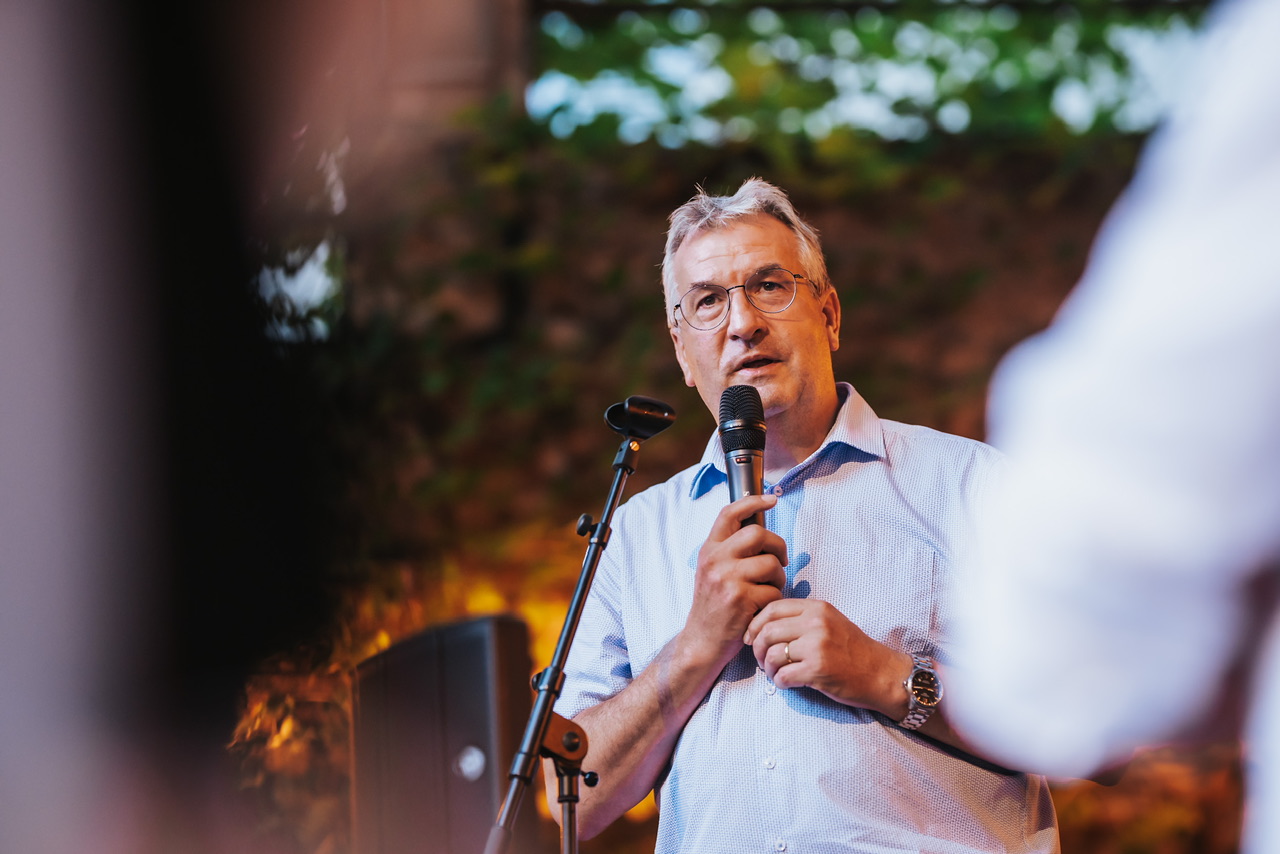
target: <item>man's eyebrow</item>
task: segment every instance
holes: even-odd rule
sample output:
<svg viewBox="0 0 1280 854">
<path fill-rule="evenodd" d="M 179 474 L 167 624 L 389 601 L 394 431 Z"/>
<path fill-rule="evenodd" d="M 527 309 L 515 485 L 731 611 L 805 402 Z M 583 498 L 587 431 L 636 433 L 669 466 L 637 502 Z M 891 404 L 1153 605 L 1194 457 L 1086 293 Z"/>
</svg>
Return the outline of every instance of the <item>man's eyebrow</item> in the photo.
<svg viewBox="0 0 1280 854">
<path fill-rule="evenodd" d="M 750 273 L 747 278 L 769 272 L 784 270 L 790 271 L 783 264 L 772 262 L 763 265 L 757 268 Z M 690 289 L 695 288 L 711 286 L 721 286 L 720 283 L 710 280 L 693 281 L 689 286 Z"/>
</svg>

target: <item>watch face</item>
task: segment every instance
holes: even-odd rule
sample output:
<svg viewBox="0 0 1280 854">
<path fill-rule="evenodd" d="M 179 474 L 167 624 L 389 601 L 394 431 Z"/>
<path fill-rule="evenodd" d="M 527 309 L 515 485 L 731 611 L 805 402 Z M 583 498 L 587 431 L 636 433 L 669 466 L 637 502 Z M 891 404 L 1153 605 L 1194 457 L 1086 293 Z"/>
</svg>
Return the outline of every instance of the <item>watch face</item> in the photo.
<svg viewBox="0 0 1280 854">
<path fill-rule="evenodd" d="M 941 686 L 936 674 L 927 670 L 918 670 L 913 673 L 911 683 L 911 692 L 918 704 L 928 707 L 935 707 L 941 700 Z"/>
</svg>

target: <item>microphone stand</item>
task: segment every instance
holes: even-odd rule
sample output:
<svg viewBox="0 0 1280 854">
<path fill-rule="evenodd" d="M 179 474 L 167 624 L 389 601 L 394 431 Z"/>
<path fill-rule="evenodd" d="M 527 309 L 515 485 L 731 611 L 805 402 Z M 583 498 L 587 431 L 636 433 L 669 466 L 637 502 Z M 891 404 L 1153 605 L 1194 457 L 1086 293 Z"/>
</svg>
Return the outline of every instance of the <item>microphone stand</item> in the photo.
<svg viewBox="0 0 1280 854">
<path fill-rule="evenodd" d="M 576 587 L 550 664 L 533 679 L 537 694 L 520 745 L 510 767 L 508 791 L 486 842 L 485 854 L 503 854 L 510 845 L 514 823 L 525 791 L 531 785 L 540 755 L 552 759 L 559 783 L 558 801 L 561 806 L 561 854 L 578 854 L 578 840 L 576 806 L 579 800 L 579 776 L 590 788 L 598 782 L 598 774 L 580 770 L 588 748 L 586 734 L 579 726 L 551 710 L 564 685 L 564 668 L 599 561 L 612 533 L 609 524 L 621 498 L 627 478 L 634 473 L 641 443 L 667 428 L 675 420 L 675 412 L 668 404 L 649 398 L 633 396 L 608 408 L 605 414 L 606 424 L 625 437 L 613 461 L 614 476 L 599 523 L 594 523 L 589 513 L 578 518 L 577 534 L 588 538 L 589 543 Z"/>
</svg>

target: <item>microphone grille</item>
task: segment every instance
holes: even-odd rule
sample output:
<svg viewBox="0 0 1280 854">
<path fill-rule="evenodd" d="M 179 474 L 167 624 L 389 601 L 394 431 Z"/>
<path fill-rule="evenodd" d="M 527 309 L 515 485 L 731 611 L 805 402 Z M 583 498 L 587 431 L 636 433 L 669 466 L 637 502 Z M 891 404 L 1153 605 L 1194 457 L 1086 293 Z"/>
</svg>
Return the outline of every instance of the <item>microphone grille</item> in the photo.
<svg viewBox="0 0 1280 854">
<path fill-rule="evenodd" d="M 727 388 L 723 391 L 720 403 L 719 417 L 721 422 L 739 420 L 764 421 L 762 402 L 758 391 L 755 387 L 748 385 L 735 385 Z"/>
<path fill-rule="evenodd" d="M 735 385 L 725 389 L 721 397 L 719 414 L 721 443 L 726 452 L 745 450 L 763 451 L 765 447 L 765 425 L 762 401 L 757 389 L 748 385 Z M 731 422 L 746 422 L 737 424 Z"/>
</svg>

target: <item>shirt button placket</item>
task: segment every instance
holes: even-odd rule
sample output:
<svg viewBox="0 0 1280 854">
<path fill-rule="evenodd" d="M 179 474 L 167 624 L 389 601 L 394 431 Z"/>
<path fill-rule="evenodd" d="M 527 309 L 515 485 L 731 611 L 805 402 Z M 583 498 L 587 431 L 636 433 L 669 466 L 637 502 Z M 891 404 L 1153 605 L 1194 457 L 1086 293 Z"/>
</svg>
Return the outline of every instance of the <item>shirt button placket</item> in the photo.
<svg viewBox="0 0 1280 854">
<path fill-rule="evenodd" d="M 762 800 L 760 814 L 763 821 L 763 829 L 766 834 L 775 833 L 784 827 L 788 817 L 779 812 L 779 786 L 785 786 L 784 778 L 776 776 L 783 773 L 779 763 L 785 761 L 786 744 L 783 735 L 785 728 L 783 722 L 786 712 L 786 704 L 779 702 L 779 688 L 759 670 L 763 692 L 760 708 L 761 713 L 756 717 L 758 754 L 758 776 Z M 766 835 L 763 840 L 769 851 L 786 851 L 787 843 L 781 837 Z"/>
</svg>

